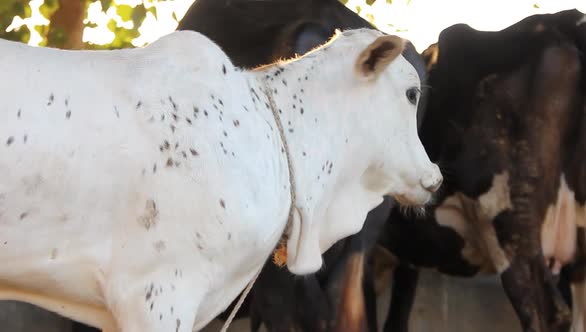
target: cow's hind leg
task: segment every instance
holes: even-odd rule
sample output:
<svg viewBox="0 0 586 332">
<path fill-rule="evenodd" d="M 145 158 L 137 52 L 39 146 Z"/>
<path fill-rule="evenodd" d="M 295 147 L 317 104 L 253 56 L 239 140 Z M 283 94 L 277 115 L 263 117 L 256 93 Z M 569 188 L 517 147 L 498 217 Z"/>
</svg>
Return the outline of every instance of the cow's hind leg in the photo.
<svg viewBox="0 0 586 332">
<path fill-rule="evenodd" d="M 586 332 L 585 324 L 586 317 L 584 313 L 586 306 L 585 299 L 586 291 L 586 287 L 583 280 L 572 284 L 572 295 L 573 299 L 572 314 L 572 332 Z"/>
<path fill-rule="evenodd" d="M 565 267 L 561 272 L 565 272 L 566 278 L 571 287 L 572 311 L 572 332 L 586 332 L 586 250 L 586 233 L 583 226 L 579 226 L 577 229 L 577 245 L 576 256 L 574 262 Z"/>
<path fill-rule="evenodd" d="M 121 332 L 191 332 L 199 305 L 204 291 L 203 285 L 195 285 L 192 280 L 198 280 L 197 276 L 190 276 L 181 271 L 177 271 L 174 278 L 168 275 L 162 276 L 158 272 L 148 276 L 143 276 L 137 281 L 129 280 L 123 284 L 117 282 L 118 292 L 112 292 L 108 302 Z"/>
<path fill-rule="evenodd" d="M 546 270 L 545 273 L 545 285 L 544 283 L 546 302 L 550 307 L 546 310 L 551 310 L 551 314 L 548 318 L 549 331 L 556 331 L 565 332 L 570 330 L 572 323 L 572 315 L 569 306 L 564 298 L 556 280 L 551 273 L 550 270 Z"/>
<path fill-rule="evenodd" d="M 504 289 L 514 308 L 525 332 L 565 332 L 569 330 L 570 322 L 570 313 L 561 296 L 550 273 L 545 265 L 542 255 L 530 259 L 517 257 L 511 264 L 509 268 L 502 273 L 501 278 Z"/>
</svg>

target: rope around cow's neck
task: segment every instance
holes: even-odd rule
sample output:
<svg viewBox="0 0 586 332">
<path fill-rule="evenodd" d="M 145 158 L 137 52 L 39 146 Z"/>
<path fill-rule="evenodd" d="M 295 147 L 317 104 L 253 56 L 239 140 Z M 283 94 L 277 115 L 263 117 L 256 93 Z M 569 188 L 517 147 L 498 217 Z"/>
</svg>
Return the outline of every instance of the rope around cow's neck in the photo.
<svg viewBox="0 0 586 332">
<path fill-rule="evenodd" d="M 228 329 L 236 314 L 242 305 L 249 292 L 250 292 L 252 288 L 262 269 L 262 266 L 256 273 L 252 280 L 249 282 L 247 286 L 243 292 L 240 296 L 235 306 L 230 313 L 229 317 L 227 319 L 224 323 L 220 331 L 221 332 L 227 332 Z"/>
<path fill-rule="evenodd" d="M 296 191 L 294 171 L 292 164 L 289 148 L 285 138 L 285 134 L 280 117 L 277 112 L 277 108 L 273 98 L 272 90 L 265 82 L 264 86 L 265 90 L 265 94 L 269 101 L 270 107 L 277 125 L 281 141 L 283 144 L 286 156 L 289 175 L 291 202 L 286 226 L 278 244 L 281 246 L 285 246 L 289 233 L 292 222 L 296 199 Z M 242 305 L 257 279 L 262 270 L 262 266 L 256 273 L 252 280 L 248 284 L 236 303 L 229 316 L 221 328 L 220 332 L 227 332 L 228 329 L 236 314 Z"/>
</svg>

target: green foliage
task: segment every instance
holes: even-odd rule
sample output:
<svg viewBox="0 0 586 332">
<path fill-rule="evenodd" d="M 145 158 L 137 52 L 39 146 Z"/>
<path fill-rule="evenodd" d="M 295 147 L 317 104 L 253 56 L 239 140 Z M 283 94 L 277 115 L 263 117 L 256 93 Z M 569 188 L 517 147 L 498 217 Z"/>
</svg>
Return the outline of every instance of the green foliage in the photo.
<svg viewBox="0 0 586 332">
<path fill-rule="evenodd" d="M 27 27 L 23 27 L 6 33 L 6 29 L 12 24 L 14 17 L 18 16 L 24 19 L 31 16 L 31 9 L 28 0 L 0 0 L 0 37 L 10 40 L 27 42 L 30 38 L 30 31 Z"/>
<path fill-rule="evenodd" d="M 122 21 L 127 22 L 132 22 L 132 27 L 127 28 L 118 26 L 113 20 L 108 23 L 108 29 L 114 33 L 115 37 L 111 43 L 106 45 L 102 45 L 84 44 L 88 49 L 108 49 L 132 47 L 131 41 L 139 36 L 138 30 L 143 23 L 148 13 L 150 13 L 156 18 L 158 17 L 156 8 L 153 4 L 164 1 L 173 1 L 171 0 L 143 0 L 143 3 L 134 7 L 124 4 L 118 4 L 116 0 L 78 0 L 86 3 L 86 9 L 91 3 L 99 2 L 103 12 L 107 12 L 110 8 L 114 8 Z M 31 16 L 31 8 L 29 4 L 29 0 L 0 0 L 0 38 L 24 42 L 28 42 L 31 34 L 28 27 L 24 26 L 9 32 L 5 30 L 12 24 L 14 17 L 18 16 L 22 18 L 26 18 Z M 40 34 L 43 39 L 40 43 L 41 46 L 50 45 L 62 45 L 67 36 L 67 32 L 60 29 L 49 29 L 47 25 L 34 25 L 34 30 Z M 48 20 L 51 20 L 52 15 L 59 9 L 59 0 L 44 0 L 39 9 L 40 13 Z M 91 28 L 97 27 L 97 24 L 86 19 L 83 26 Z M 173 17 L 177 20 L 177 18 L 173 13 Z"/>
<path fill-rule="evenodd" d="M 5 32 L 2 37 L 3 38 L 10 40 L 17 41 L 21 41 L 27 43 L 30 39 L 30 31 L 28 27 L 27 26 L 23 26 L 19 28 L 9 32 Z"/>
<path fill-rule="evenodd" d="M 146 10 L 149 12 L 156 18 L 154 19 L 158 19 L 157 10 L 157 8 L 153 6 Z"/>
<path fill-rule="evenodd" d="M 131 6 L 127 5 L 119 5 L 116 9 L 117 14 L 118 14 L 123 21 L 128 21 L 130 20 L 132 15 L 133 9 Z"/>
<path fill-rule="evenodd" d="M 115 37 L 113 41 L 109 45 L 104 45 L 86 44 L 86 48 L 91 49 L 112 49 L 129 48 L 133 47 L 132 42 L 133 39 L 138 37 L 139 33 L 137 28 L 128 29 L 124 28 L 118 26 L 115 20 L 111 19 L 107 25 L 108 29 L 114 33 Z M 130 13 L 130 17 L 124 21 L 128 21 L 132 18 Z"/>
<path fill-rule="evenodd" d="M 125 23 L 124 26 L 119 26 L 115 20 L 110 20 L 107 25 L 108 29 L 114 33 L 115 37 L 109 44 L 104 45 L 84 44 L 87 49 L 109 49 L 133 47 L 132 41 L 139 36 L 139 30 L 149 12 L 158 20 L 158 15 L 155 3 L 174 0 L 143 0 L 141 4 L 133 7 L 126 4 L 119 4 L 120 0 L 77 0 L 84 2 L 87 8 L 94 3 L 99 3 L 104 13 L 113 8 L 121 21 Z M 52 45 L 63 45 L 67 38 L 68 32 L 55 27 L 50 29 L 46 24 L 34 25 L 27 23 L 30 27 L 22 26 L 9 32 L 5 31 L 12 23 L 16 15 L 24 19 L 31 16 L 30 0 L 0 0 L 0 38 L 24 42 L 29 42 L 31 35 L 29 27 L 42 37 L 41 46 Z M 39 9 L 41 15 L 50 21 L 60 5 L 60 1 L 72 1 L 70 0 L 44 0 Z M 356 3 L 352 2 L 352 9 L 360 15 L 364 16 L 367 20 L 374 24 L 374 16 L 370 13 L 361 13 L 363 9 L 373 5 L 377 0 L 361 0 Z M 96 28 L 97 24 L 88 20 L 86 15 L 83 27 Z M 384 5 L 392 5 L 394 0 L 385 0 Z M 338 0 L 343 4 L 348 5 L 349 0 Z M 178 17 L 172 12 L 172 17 L 175 21 L 179 21 Z M 412 0 L 402 0 L 410 4 Z"/>
<path fill-rule="evenodd" d="M 147 11 L 144 5 L 140 4 L 135 7 L 132 12 L 131 18 L 135 27 L 140 27 L 146 17 Z"/>
<path fill-rule="evenodd" d="M 56 47 L 62 47 L 62 45 L 64 45 L 67 40 L 67 32 L 62 29 L 64 28 L 58 27 L 55 28 L 51 30 L 49 28 L 47 34 L 42 37 L 44 37 L 42 42 L 40 42 L 44 45 L 47 45 L 47 43 L 51 42 L 51 45 L 56 45 Z"/>
<path fill-rule="evenodd" d="M 116 10 L 120 18 L 125 22 L 132 21 L 134 27 L 140 27 L 142 23 L 146 17 L 147 10 L 143 3 L 134 7 L 127 5 L 119 5 Z M 109 29 L 116 32 L 111 28 Z M 155 11 L 156 13 L 156 8 Z"/>
<path fill-rule="evenodd" d="M 101 3 L 101 7 L 104 12 L 106 12 L 108 8 L 110 8 L 112 4 L 112 0 L 99 0 Z"/>
<path fill-rule="evenodd" d="M 31 9 L 27 0 L 4 0 L 0 2 L 0 12 L 2 17 L 8 14 L 12 14 L 12 16 L 19 16 L 22 18 L 30 17 L 31 13 Z"/>
<path fill-rule="evenodd" d="M 50 19 L 53 14 L 59 7 L 59 5 L 58 0 L 45 0 L 43 4 L 39 7 L 40 12 L 46 19 L 50 20 Z"/>
<path fill-rule="evenodd" d="M 116 12 L 123 22 L 132 22 L 132 28 L 128 29 L 117 25 L 116 21 L 110 20 L 108 24 L 108 29 L 114 33 L 115 37 L 111 44 L 105 46 L 106 49 L 111 49 L 128 48 L 133 47 L 132 40 L 140 36 L 138 30 L 146 17 L 148 11 L 143 3 L 133 7 L 126 5 L 118 5 L 116 8 Z M 87 45 L 92 49 L 105 49 L 101 46 L 93 47 L 92 45 Z"/>
</svg>

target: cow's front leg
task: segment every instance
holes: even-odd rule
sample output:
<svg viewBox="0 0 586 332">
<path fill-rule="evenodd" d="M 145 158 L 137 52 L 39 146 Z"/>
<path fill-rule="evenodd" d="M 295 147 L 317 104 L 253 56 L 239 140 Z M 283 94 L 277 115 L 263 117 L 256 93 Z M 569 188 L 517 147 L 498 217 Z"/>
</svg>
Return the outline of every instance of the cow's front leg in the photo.
<svg viewBox="0 0 586 332">
<path fill-rule="evenodd" d="M 351 254 L 346 263 L 346 268 L 342 279 L 340 300 L 338 307 L 334 331 L 339 332 L 348 332 L 367 331 L 368 327 L 366 316 L 363 290 L 364 256 L 363 252 L 358 251 Z"/>
<path fill-rule="evenodd" d="M 108 304 L 121 332 L 191 332 L 199 305 L 205 290 L 203 285 L 198 285 L 193 281 L 198 279 L 196 275 L 192 275 L 180 269 L 172 271 L 158 272 L 142 275 L 136 280 L 126 277 L 115 280 L 109 288 L 110 292 L 108 300 Z"/>
<path fill-rule="evenodd" d="M 365 307 L 366 315 L 368 326 L 369 331 L 377 331 L 378 329 L 377 325 L 378 320 L 377 315 L 377 301 L 375 287 L 375 278 L 373 269 L 371 264 L 367 262 L 364 266 L 363 292 L 365 300 Z"/>
<path fill-rule="evenodd" d="M 409 319 L 415 298 L 419 275 L 419 271 L 415 268 L 410 267 L 407 263 L 400 263 L 395 270 L 393 274 L 393 282 L 391 292 L 391 301 L 383 330 L 385 332 L 407 332 L 409 329 Z"/>
<path fill-rule="evenodd" d="M 570 314 L 568 308 L 563 302 L 562 298 L 549 271 L 546 266 L 542 256 L 538 255 L 532 258 L 517 257 L 512 262 L 508 269 L 501 274 L 501 278 L 503 287 L 513 306 L 521 323 L 524 332 L 568 332 L 570 324 Z"/>
</svg>

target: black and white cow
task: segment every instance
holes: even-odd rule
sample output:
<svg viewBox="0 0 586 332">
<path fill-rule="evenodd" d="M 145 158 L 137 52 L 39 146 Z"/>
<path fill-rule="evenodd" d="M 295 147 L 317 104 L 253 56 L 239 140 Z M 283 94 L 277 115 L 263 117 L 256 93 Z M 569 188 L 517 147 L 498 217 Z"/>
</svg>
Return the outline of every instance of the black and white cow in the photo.
<svg viewBox="0 0 586 332">
<path fill-rule="evenodd" d="M 392 212 L 379 242 L 401 262 L 395 274 L 392 303 L 384 331 L 407 331 L 408 315 L 414 296 L 418 267 L 430 267 L 450 275 L 473 276 L 479 273 L 500 273 L 503 286 L 517 313 L 524 331 L 567 331 L 570 324 L 570 313 L 556 285 L 556 280 L 562 266 L 567 266 L 567 276 L 572 283 L 574 310 L 574 331 L 584 331 L 584 288 L 586 159 L 586 112 L 584 100 L 586 93 L 586 25 L 583 13 L 573 10 L 552 14 L 531 16 L 508 28 L 497 32 L 480 32 L 460 23 L 441 32 L 438 43 L 424 53 L 431 60 L 429 78 L 431 89 L 427 111 L 420 133 L 431 159 L 438 162 L 447 178 L 437 202 L 426 216 L 413 218 L 396 211 Z"/>
<path fill-rule="evenodd" d="M 0 189 L 0 299 L 28 302 L 110 332 L 188 332 L 202 328 L 231 302 L 262 267 L 285 232 L 288 270 L 301 275 L 315 272 L 322 266 L 322 253 L 339 240 L 361 230 L 366 214 L 388 194 L 414 205 L 427 204 L 443 180 L 437 166 L 429 161 L 417 135 L 416 110 L 420 85 L 416 70 L 401 56 L 403 40 L 367 28 L 338 33 L 330 42 L 302 57 L 251 70 L 237 69 L 217 45 L 201 34 L 188 31 L 175 32 L 141 49 L 109 51 L 62 51 L 0 40 L 0 70 L 3 74 L 0 132 L 3 136 Z M 335 88 L 326 92 L 318 87 L 326 85 Z"/>
</svg>

